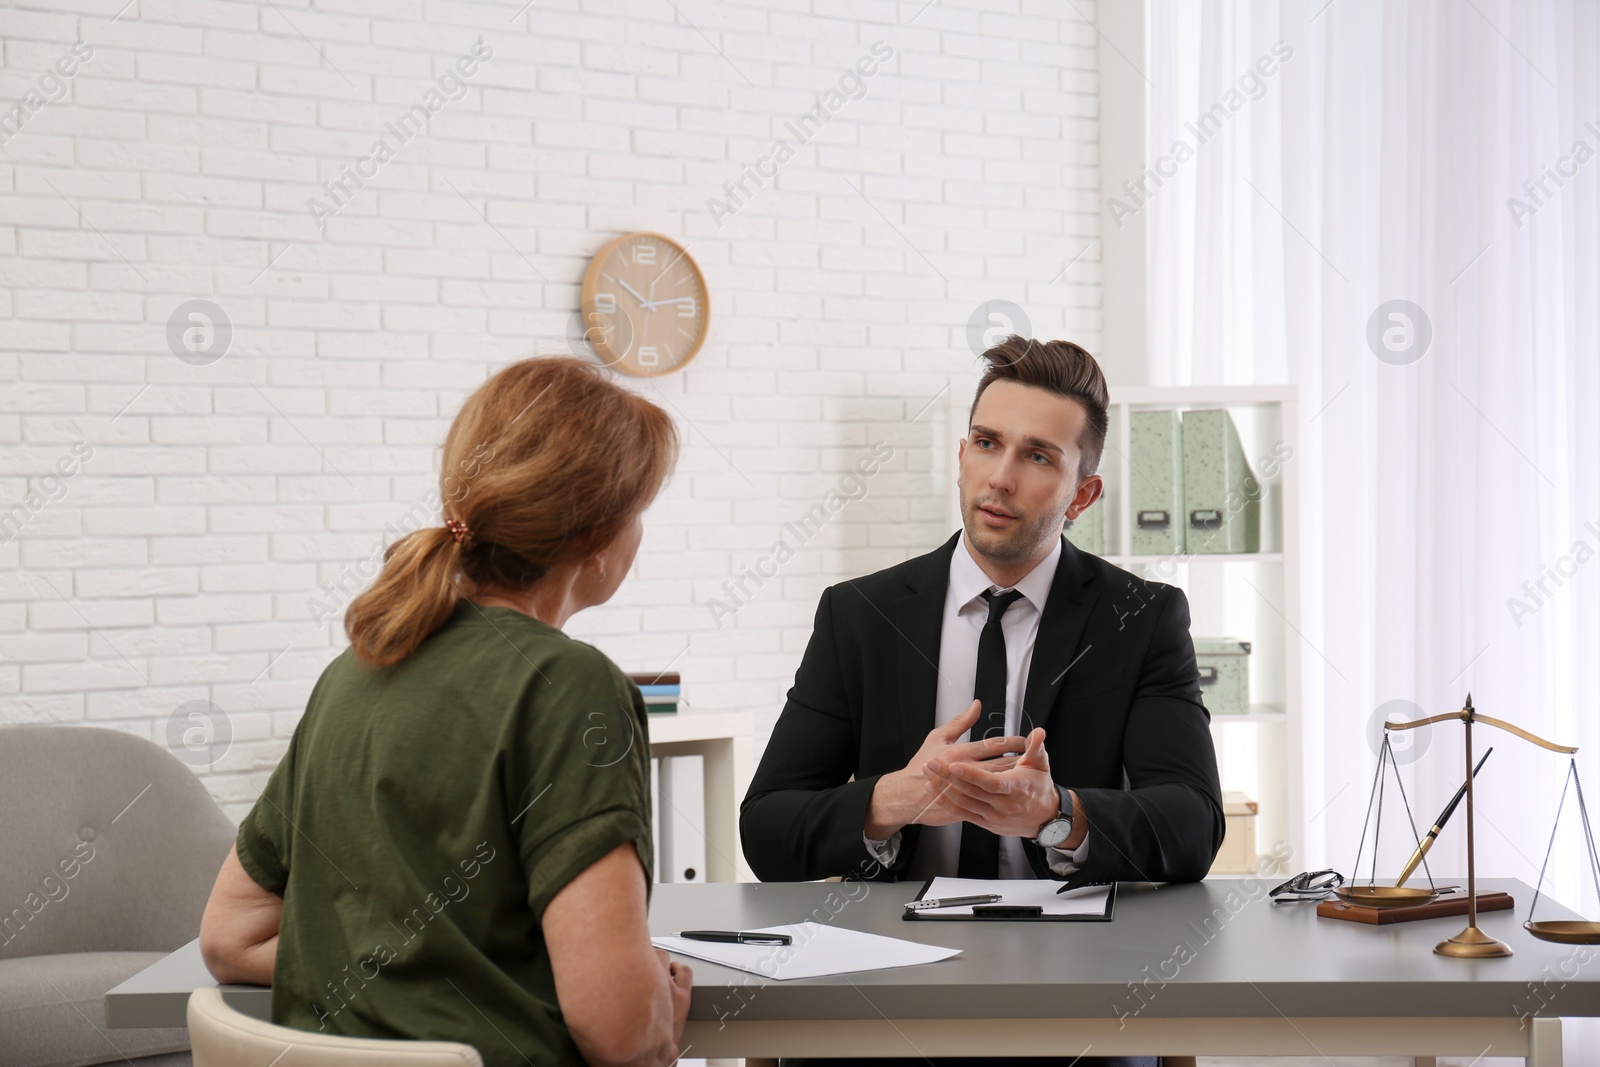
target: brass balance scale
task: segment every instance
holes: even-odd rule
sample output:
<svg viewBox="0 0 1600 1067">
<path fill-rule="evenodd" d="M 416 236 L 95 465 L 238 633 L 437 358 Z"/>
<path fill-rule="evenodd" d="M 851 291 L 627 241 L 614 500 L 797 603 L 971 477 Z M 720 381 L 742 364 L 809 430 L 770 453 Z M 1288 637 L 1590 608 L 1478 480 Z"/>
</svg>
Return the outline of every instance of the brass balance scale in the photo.
<svg viewBox="0 0 1600 1067">
<path fill-rule="evenodd" d="M 1384 764 L 1390 764 L 1399 783 L 1398 767 L 1394 765 L 1389 735 L 1393 731 L 1414 729 L 1449 720 L 1461 720 L 1465 725 L 1468 891 L 1468 923 L 1460 933 L 1434 946 L 1437 954 L 1461 958 L 1493 958 L 1513 955 L 1511 947 L 1478 929 L 1475 871 L 1472 736 L 1475 721 L 1502 729 L 1546 749 L 1572 756 L 1578 749 L 1552 743 L 1508 722 L 1475 712 L 1469 692 L 1462 710 L 1403 723 L 1384 722 L 1385 734 L 1372 792 L 1379 797 L 1379 817 L 1381 821 L 1381 789 Z M 1540 940 L 1568 944 L 1600 944 L 1600 921 L 1533 921 L 1533 916 L 1569 786 L 1575 785 L 1591 869 L 1600 895 L 1600 860 L 1578 777 L 1575 759 L 1571 759 L 1539 884 L 1523 928 Z M 1429 888 L 1369 884 L 1343 886 L 1333 891 L 1343 900 L 1372 907 L 1388 908 L 1409 907 L 1430 902 L 1440 896 L 1429 871 Z M 1418 836 L 1418 855 L 1427 852 Z M 1374 833 L 1374 872 L 1376 863 L 1377 837 Z M 1358 847 L 1356 865 L 1360 863 L 1361 851 Z"/>
</svg>

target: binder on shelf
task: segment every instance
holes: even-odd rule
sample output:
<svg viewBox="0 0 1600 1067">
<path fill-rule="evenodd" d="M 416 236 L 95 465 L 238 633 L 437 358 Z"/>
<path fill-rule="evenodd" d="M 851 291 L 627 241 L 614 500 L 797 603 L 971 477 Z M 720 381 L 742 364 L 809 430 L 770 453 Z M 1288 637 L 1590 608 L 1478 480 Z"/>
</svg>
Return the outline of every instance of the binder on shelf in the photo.
<svg viewBox="0 0 1600 1067">
<path fill-rule="evenodd" d="M 1130 458 L 1131 552 L 1136 555 L 1171 555 L 1184 548 L 1182 423 L 1178 410 L 1135 410 L 1130 417 Z"/>
<path fill-rule="evenodd" d="M 656 808 L 653 821 L 656 830 L 657 880 L 663 883 L 705 882 L 706 863 L 704 757 L 696 755 L 659 756 L 654 759 L 652 779 L 656 789 Z"/>
<path fill-rule="evenodd" d="M 1260 517 L 1261 487 L 1250 466 L 1232 419 L 1226 409 L 1186 410 L 1182 417 L 1181 440 L 1185 551 L 1194 554 L 1252 553 L 1260 550 Z"/>
</svg>

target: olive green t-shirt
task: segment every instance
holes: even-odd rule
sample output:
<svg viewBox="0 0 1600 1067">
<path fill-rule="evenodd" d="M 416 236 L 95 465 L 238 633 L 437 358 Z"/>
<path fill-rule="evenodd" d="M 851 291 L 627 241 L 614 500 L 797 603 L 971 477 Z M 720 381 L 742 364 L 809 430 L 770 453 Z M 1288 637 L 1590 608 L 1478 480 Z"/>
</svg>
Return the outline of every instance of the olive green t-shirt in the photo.
<svg viewBox="0 0 1600 1067">
<path fill-rule="evenodd" d="M 240 864 L 259 885 L 284 898 L 272 993 L 272 1020 L 282 1026 L 341 1035 L 462 1041 L 477 1049 L 488 1067 L 583 1062 L 563 1023 L 540 919 L 551 898 L 584 869 L 624 842 L 633 842 L 647 872 L 653 869 L 647 716 L 639 691 L 602 652 L 518 611 L 462 601 L 445 624 L 403 662 L 385 671 L 368 670 L 347 649 L 322 672 L 286 753 L 236 835 Z"/>
</svg>

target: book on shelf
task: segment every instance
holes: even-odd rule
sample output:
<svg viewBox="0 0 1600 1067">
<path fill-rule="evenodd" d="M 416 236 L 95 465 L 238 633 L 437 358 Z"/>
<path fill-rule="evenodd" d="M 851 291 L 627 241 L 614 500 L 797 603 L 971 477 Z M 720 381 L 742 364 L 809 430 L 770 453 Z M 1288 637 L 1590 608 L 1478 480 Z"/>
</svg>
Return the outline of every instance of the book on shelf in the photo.
<svg viewBox="0 0 1600 1067">
<path fill-rule="evenodd" d="M 626 676 L 640 689 L 649 714 L 672 714 L 677 712 L 681 697 L 681 680 L 678 672 L 643 672 L 639 673 L 630 673 Z"/>
</svg>

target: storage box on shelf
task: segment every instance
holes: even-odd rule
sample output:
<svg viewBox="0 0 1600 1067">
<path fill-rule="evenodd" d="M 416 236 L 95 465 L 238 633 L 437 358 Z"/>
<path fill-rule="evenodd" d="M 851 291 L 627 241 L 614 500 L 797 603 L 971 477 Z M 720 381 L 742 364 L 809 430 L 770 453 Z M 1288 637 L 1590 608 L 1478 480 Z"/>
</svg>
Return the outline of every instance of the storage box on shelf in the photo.
<svg viewBox="0 0 1600 1067">
<path fill-rule="evenodd" d="M 1200 679 L 1202 698 L 1212 715 L 1247 715 L 1251 711 L 1248 657 L 1251 650 L 1250 643 L 1233 638 L 1210 638 L 1195 636 L 1193 642 Z"/>
<path fill-rule="evenodd" d="M 1230 791 L 1223 794 L 1223 808 L 1226 828 L 1224 842 L 1210 869 L 1211 874 L 1257 874 L 1256 825 L 1259 804 L 1242 792 Z"/>
</svg>

